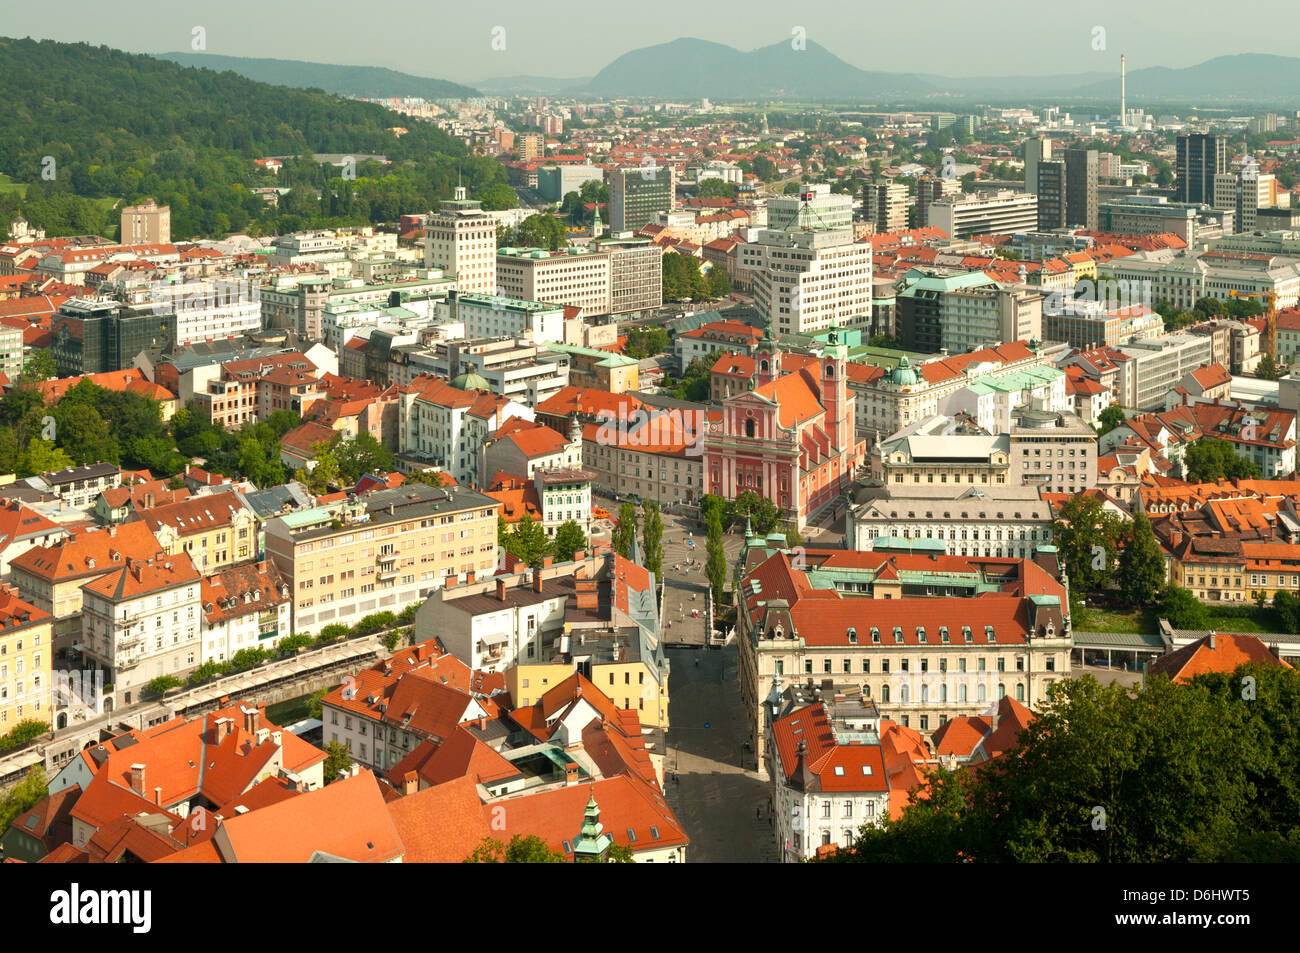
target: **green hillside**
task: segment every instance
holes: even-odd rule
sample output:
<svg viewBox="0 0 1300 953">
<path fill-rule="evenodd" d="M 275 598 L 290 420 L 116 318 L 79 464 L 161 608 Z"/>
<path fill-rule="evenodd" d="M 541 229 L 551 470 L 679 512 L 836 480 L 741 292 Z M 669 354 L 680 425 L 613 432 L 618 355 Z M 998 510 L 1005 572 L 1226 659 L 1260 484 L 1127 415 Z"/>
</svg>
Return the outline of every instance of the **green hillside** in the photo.
<svg viewBox="0 0 1300 953">
<path fill-rule="evenodd" d="M 171 206 L 172 234 L 177 238 L 224 236 L 232 231 L 259 234 L 335 225 L 394 222 L 400 213 L 426 210 L 451 194 L 459 175 L 474 194 L 506 180 L 505 170 L 493 159 L 467 156 L 464 147 L 436 128 L 370 104 L 313 91 L 286 88 L 103 47 L 0 37 L 0 98 L 9 105 L 0 112 L 0 171 L 26 187 L 25 197 L 0 188 L 0 229 L 17 211 L 52 235 L 92 232 L 114 235 L 110 203 L 87 199 L 120 199 L 133 203 L 148 197 Z M 342 180 L 339 169 L 312 161 L 311 153 L 385 155 L 392 163 L 358 162 L 355 181 Z M 290 156 L 279 176 L 255 169 L 251 159 L 266 156 Z M 251 188 L 272 185 L 292 189 L 274 209 Z M 54 180 L 41 177 L 53 156 Z M 399 137 L 389 130 L 399 125 L 410 131 Z"/>
</svg>

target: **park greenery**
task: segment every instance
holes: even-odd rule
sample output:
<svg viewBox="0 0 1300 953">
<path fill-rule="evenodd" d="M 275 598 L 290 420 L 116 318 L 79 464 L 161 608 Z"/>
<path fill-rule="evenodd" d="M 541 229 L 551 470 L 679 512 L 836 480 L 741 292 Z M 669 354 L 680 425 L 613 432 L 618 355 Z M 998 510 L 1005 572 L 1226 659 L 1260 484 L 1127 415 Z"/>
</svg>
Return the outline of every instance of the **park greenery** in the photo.
<svg viewBox="0 0 1300 953">
<path fill-rule="evenodd" d="M 48 781 L 43 765 L 38 764 L 31 767 L 24 778 L 5 792 L 0 802 L 0 835 L 7 831 L 15 819 L 33 808 L 48 795 Z"/>
<path fill-rule="evenodd" d="M 1056 682 L 1049 700 L 1007 753 L 973 770 L 937 768 L 928 774 L 928 788 L 913 792 L 901 816 L 862 829 L 851 848 L 831 854 L 829 861 L 882 863 L 1033 862 L 1182 863 L 1300 860 L 1300 790 L 1294 782 L 1300 767 L 1300 748 L 1293 742 L 1300 725 L 1300 674 L 1289 668 L 1253 664 L 1231 673 L 1201 674 L 1185 685 L 1157 676 L 1136 690 L 1117 684 L 1103 686 L 1090 676 Z"/>
<path fill-rule="evenodd" d="M 661 577 L 664 552 L 663 543 L 664 527 L 658 503 L 647 500 L 643 508 L 642 554 L 644 567 L 657 577 Z"/>
</svg>

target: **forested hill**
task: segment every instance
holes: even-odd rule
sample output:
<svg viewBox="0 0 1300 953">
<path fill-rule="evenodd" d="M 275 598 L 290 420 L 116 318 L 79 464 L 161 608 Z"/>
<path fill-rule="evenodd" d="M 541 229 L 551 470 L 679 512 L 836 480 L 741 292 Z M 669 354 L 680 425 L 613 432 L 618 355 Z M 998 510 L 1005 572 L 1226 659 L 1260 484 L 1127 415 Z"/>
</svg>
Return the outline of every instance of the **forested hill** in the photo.
<svg viewBox="0 0 1300 953">
<path fill-rule="evenodd" d="M 220 71 L 228 70 L 258 81 L 299 88 L 316 88 L 335 94 L 373 99 L 415 96 L 427 99 L 475 97 L 481 94 L 475 89 L 445 80 L 413 75 L 382 67 L 337 65 L 290 60 L 224 56 L 207 53 L 170 52 L 159 54 L 160 58 L 184 65 Z"/>
<path fill-rule="evenodd" d="M 15 191 L 0 194 L 0 230 L 16 204 L 29 221 L 56 234 L 94 231 L 111 237 L 117 233 L 112 200 L 134 202 L 150 196 L 172 207 L 172 237 L 213 236 L 235 231 L 262 233 L 328 225 L 394 221 L 401 212 L 424 211 L 451 194 L 459 174 L 474 194 L 507 179 L 496 160 L 467 156 L 464 147 L 431 125 L 368 104 L 313 91 L 266 85 L 228 72 L 218 73 L 103 47 L 0 37 L 0 158 L 0 171 L 27 185 L 24 199 Z M 385 155 L 393 164 L 358 163 L 355 181 L 343 181 L 338 170 L 309 160 L 312 152 Z M 254 168 L 251 159 L 265 156 L 307 156 L 290 162 L 278 176 Z M 276 209 L 249 190 L 255 186 L 291 187 Z M 41 175 L 50 165 L 47 156 L 53 156 L 54 179 Z"/>
</svg>

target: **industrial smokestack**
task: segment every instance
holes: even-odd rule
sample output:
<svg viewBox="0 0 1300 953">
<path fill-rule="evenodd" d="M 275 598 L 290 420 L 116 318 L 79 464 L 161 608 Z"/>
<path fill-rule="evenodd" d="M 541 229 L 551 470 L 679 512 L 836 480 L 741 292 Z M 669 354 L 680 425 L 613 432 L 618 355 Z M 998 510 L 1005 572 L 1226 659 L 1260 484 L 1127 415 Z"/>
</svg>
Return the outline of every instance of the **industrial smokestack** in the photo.
<svg viewBox="0 0 1300 953">
<path fill-rule="evenodd" d="M 1121 126 L 1127 126 L 1126 99 L 1126 56 L 1122 52 L 1121 57 L 1121 83 L 1120 122 Z"/>
</svg>

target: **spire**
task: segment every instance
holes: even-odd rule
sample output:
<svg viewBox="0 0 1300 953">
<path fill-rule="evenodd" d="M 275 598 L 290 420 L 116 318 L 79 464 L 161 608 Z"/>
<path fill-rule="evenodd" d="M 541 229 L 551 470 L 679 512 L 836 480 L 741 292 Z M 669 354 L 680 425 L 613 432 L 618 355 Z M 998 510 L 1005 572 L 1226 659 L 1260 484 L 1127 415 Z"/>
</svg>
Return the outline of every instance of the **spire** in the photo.
<svg viewBox="0 0 1300 953">
<path fill-rule="evenodd" d="M 638 565 L 642 565 L 642 559 L 639 540 L 637 532 L 637 528 L 634 521 L 631 531 L 631 543 L 627 559 Z"/>
<path fill-rule="evenodd" d="M 589 799 L 584 812 L 584 818 L 579 837 L 574 840 L 573 849 L 575 862 L 604 862 L 613 843 L 612 837 L 604 832 L 603 825 L 599 822 L 600 811 L 594 796 L 594 785 L 592 785 Z"/>
<path fill-rule="evenodd" d="M 745 535 L 746 539 L 752 539 L 754 535 L 750 515 L 747 514 L 746 519 L 746 528 Z"/>
</svg>

